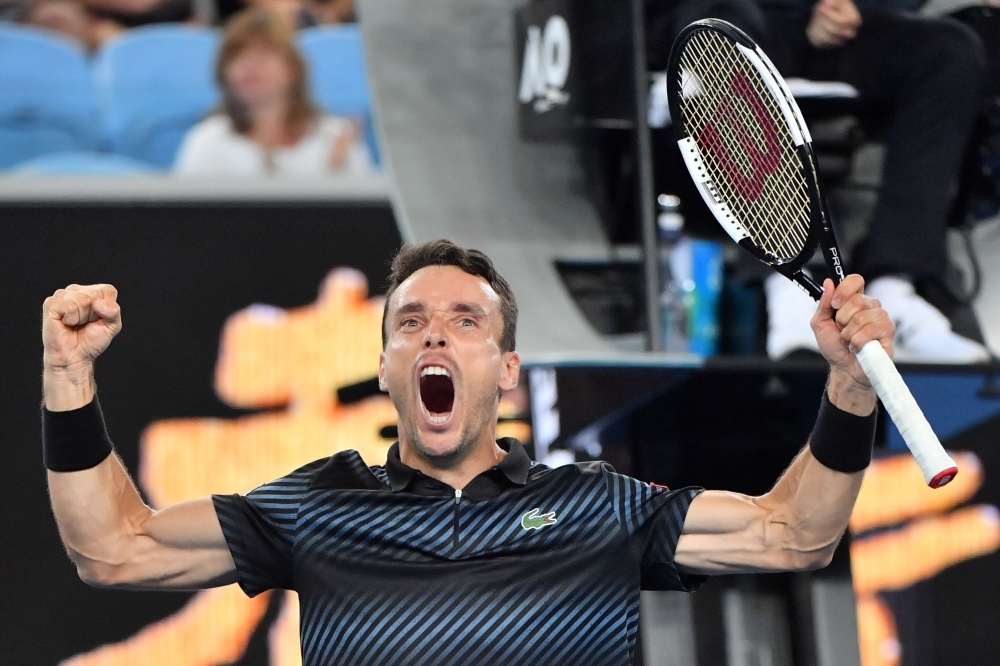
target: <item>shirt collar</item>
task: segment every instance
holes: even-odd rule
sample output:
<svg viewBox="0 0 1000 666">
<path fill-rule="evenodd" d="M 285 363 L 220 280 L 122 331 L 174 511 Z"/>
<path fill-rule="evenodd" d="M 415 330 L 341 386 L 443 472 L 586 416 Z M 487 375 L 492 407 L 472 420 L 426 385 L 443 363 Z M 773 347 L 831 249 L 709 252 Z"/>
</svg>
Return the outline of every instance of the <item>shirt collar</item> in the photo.
<svg viewBox="0 0 1000 666">
<path fill-rule="evenodd" d="M 531 461 L 520 442 L 512 438 L 501 438 L 496 442 L 507 454 L 498 464 L 477 476 L 462 492 L 472 499 L 485 498 L 499 493 L 503 488 L 497 485 L 497 481 L 506 481 L 505 485 L 525 485 L 530 469 Z M 444 494 L 440 491 L 446 491 L 450 494 L 454 489 L 402 463 L 399 453 L 399 443 L 395 442 L 389 449 L 385 468 L 392 492 L 397 492 L 409 489 L 420 494 Z"/>
</svg>

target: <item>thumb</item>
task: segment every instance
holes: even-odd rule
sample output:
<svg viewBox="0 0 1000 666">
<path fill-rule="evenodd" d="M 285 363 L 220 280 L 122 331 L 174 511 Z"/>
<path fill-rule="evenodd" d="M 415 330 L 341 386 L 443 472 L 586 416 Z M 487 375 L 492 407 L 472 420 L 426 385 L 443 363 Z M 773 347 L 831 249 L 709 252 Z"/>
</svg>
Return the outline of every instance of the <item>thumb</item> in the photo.
<svg viewBox="0 0 1000 666">
<path fill-rule="evenodd" d="M 835 288 L 832 280 L 828 278 L 824 280 L 822 287 L 823 293 L 819 302 L 815 317 L 817 321 L 829 320 L 833 319 L 835 315 L 835 311 L 832 304 Z"/>
<path fill-rule="evenodd" d="M 121 326 L 121 307 L 115 302 L 101 299 L 94 302 L 94 311 L 112 330 L 114 335 Z"/>
</svg>

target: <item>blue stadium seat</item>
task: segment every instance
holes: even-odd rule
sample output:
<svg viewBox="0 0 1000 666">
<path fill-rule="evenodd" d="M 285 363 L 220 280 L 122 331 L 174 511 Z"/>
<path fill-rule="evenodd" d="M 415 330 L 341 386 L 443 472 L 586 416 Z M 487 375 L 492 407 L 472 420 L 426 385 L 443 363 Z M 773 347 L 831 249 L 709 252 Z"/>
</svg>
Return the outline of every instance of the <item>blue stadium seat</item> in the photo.
<svg viewBox="0 0 1000 666">
<path fill-rule="evenodd" d="M 103 47 L 96 57 L 94 65 L 94 84 L 104 121 L 104 130 L 111 149 L 115 152 L 164 168 L 171 166 L 184 134 L 219 102 L 219 93 L 214 80 L 214 66 L 220 37 L 216 31 L 191 26 L 159 24 L 129 30 Z"/>
<path fill-rule="evenodd" d="M 22 26 L 0 25 L 0 168 L 6 168 L 38 155 L 56 151 L 87 150 L 94 147 L 98 135 L 96 109 L 87 59 L 81 45 L 52 33 Z"/>
<path fill-rule="evenodd" d="M 311 91 L 316 102 L 326 111 L 339 115 L 361 117 L 365 123 L 365 138 L 375 164 L 379 164 L 379 154 L 372 121 L 371 104 L 360 29 L 355 25 L 309 27 L 299 32 L 299 44 L 308 67 Z"/>
<path fill-rule="evenodd" d="M 86 152 L 61 152 L 39 156 L 17 165 L 10 170 L 14 173 L 36 175 L 125 175 L 157 173 L 161 171 L 154 166 L 126 156 L 112 153 Z"/>
</svg>

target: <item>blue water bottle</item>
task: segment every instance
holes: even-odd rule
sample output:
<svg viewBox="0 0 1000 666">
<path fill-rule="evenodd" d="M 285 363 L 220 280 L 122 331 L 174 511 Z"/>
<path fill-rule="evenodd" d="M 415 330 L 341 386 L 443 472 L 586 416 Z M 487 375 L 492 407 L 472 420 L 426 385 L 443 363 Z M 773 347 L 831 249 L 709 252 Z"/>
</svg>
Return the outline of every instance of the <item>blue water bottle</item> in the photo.
<svg viewBox="0 0 1000 666">
<path fill-rule="evenodd" d="M 680 198 L 670 194 L 660 194 L 658 198 L 659 209 L 658 222 L 660 242 L 659 254 L 660 260 L 661 289 L 659 302 L 660 308 L 662 347 L 666 352 L 688 352 L 688 311 L 682 275 L 677 275 L 675 264 L 680 247 L 684 239 L 683 232 L 684 221 L 680 211 Z"/>
</svg>

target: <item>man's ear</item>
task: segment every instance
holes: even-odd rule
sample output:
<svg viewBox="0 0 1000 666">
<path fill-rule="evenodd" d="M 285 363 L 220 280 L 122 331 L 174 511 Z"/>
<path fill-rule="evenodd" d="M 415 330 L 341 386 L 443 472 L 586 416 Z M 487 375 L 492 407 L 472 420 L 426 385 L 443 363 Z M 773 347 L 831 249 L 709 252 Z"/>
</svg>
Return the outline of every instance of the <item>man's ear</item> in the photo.
<svg viewBox="0 0 1000 666">
<path fill-rule="evenodd" d="M 512 351 L 503 353 L 503 365 L 500 378 L 499 388 L 504 391 L 511 390 L 517 386 L 519 381 L 520 363 L 520 357 L 516 351 Z"/>
<path fill-rule="evenodd" d="M 379 389 L 384 392 L 387 392 L 388 388 L 387 387 L 385 367 L 385 352 L 380 353 L 378 374 Z"/>
</svg>

